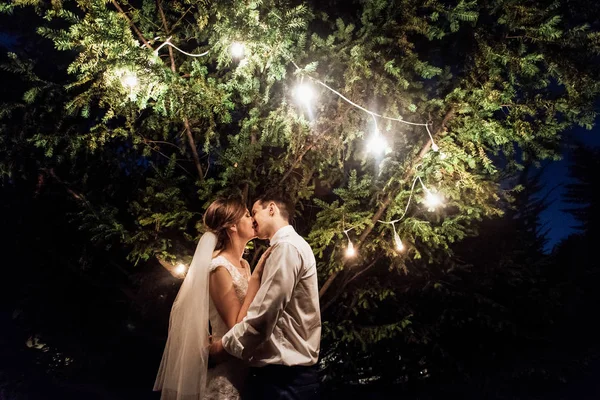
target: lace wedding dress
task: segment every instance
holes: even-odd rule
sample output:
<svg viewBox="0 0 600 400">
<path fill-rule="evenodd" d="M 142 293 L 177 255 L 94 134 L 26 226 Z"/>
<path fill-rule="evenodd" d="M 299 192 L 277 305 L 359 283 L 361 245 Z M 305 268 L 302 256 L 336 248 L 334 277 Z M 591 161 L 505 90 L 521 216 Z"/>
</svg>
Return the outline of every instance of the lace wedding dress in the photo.
<svg viewBox="0 0 600 400">
<path fill-rule="evenodd" d="M 240 394 L 243 390 L 244 384 L 246 380 L 248 370 L 246 365 L 240 360 L 236 358 L 209 369 L 207 375 L 205 400 L 232 400 L 240 399 Z M 214 271 L 217 267 L 221 266 L 227 269 L 231 275 L 235 293 L 242 304 L 248 288 L 248 277 L 243 274 L 223 256 L 217 256 L 211 261 L 210 268 L 210 272 Z M 209 315 L 212 332 L 213 340 L 218 340 L 229 330 L 220 316 L 211 298 L 209 306 Z"/>
</svg>

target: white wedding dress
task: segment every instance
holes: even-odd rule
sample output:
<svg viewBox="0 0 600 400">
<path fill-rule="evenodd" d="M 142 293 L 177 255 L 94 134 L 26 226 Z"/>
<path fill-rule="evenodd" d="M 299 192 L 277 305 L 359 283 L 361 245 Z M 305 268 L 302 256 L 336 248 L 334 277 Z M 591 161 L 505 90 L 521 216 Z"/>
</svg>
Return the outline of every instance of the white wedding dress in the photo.
<svg viewBox="0 0 600 400">
<path fill-rule="evenodd" d="M 233 400 L 240 399 L 243 388 L 247 377 L 248 369 L 245 363 L 236 358 L 208 369 L 205 400 Z M 237 296 L 241 303 L 243 303 L 248 287 L 248 277 L 243 274 L 223 256 L 217 256 L 210 262 L 210 271 L 214 271 L 217 267 L 221 266 L 227 269 L 231 275 L 234 289 Z M 209 307 L 209 316 L 212 332 L 213 340 L 218 340 L 229 330 L 220 316 L 211 298 L 210 300 Z"/>
</svg>

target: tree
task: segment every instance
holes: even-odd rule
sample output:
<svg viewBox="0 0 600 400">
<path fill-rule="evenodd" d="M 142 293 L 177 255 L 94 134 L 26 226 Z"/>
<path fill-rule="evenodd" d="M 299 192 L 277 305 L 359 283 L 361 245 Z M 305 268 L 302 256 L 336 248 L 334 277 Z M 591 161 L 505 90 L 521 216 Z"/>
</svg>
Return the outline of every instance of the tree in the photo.
<svg viewBox="0 0 600 400">
<path fill-rule="evenodd" d="M 572 214 L 575 219 L 579 224 L 576 229 L 590 237 L 598 237 L 598 227 L 600 224 L 600 202 L 599 195 L 595 189 L 598 183 L 598 178 L 596 173 L 600 164 L 598 157 L 600 153 L 599 149 L 588 148 L 581 145 L 575 147 L 573 156 L 574 162 L 569 166 L 570 174 L 576 182 L 566 185 L 565 201 L 574 206 L 566 211 Z"/>
<path fill-rule="evenodd" d="M 326 335 L 355 343 L 421 339 L 422 332 L 411 330 L 411 314 L 403 307 L 386 316 L 388 309 L 377 305 L 395 296 L 405 275 L 420 279 L 423 289 L 436 284 L 431 278 L 442 271 L 455 243 L 475 233 L 475 223 L 485 217 L 501 214 L 506 191 L 500 187 L 499 159 L 508 171 L 521 168 L 521 162 L 555 158 L 561 132 L 575 124 L 591 128 L 595 115 L 594 100 L 600 89 L 595 61 L 600 50 L 595 19 L 599 6 L 585 3 L 505 0 L 472 2 L 368 1 L 346 4 L 342 18 L 331 17 L 341 2 L 233 1 L 120 1 L 84 0 L 46 3 L 28 0 L 2 5 L 2 11 L 18 14 L 28 4 L 44 17 L 37 31 L 70 57 L 66 80 L 45 78 L 42 69 L 15 53 L 7 69 L 29 84 L 21 100 L 3 106 L 0 142 L 0 170 L 5 180 L 26 179 L 61 186 L 80 207 L 79 224 L 99 246 L 124 248 L 133 264 L 156 260 L 166 267 L 188 260 L 201 229 L 202 209 L 217 195 L 238 194 L 249 200 L 271 186 L 289 192 L 298 203 L 297 229 L 308 238 L 317 255 Z M 389 141 L 388 148 L 377 158 L 365 153 L 365 143 L 378 133 Z M 295 86 L 309 83 L 317 98 L 311 103 L 298 105 L 293 96 Z M 444 198 L 444 206 L 430 211 L 420 203 L 436 192 Z M 230 51 L 236 42 L 244 42 L 245 58 L 236 60 Z M 397 253 L 393 228 L 404 243 L 404 252 Z M 348 238 L 359 254 L 345 258 Z M 46 62 L 54 57 L 53 51 L 40 60 Z M 394 226 L 377 222 L 399 220 Z M 261 249 L 251 250 L 255 260 Z M 337 353 L 337 361 L 350 355 Z"/>
</svg>

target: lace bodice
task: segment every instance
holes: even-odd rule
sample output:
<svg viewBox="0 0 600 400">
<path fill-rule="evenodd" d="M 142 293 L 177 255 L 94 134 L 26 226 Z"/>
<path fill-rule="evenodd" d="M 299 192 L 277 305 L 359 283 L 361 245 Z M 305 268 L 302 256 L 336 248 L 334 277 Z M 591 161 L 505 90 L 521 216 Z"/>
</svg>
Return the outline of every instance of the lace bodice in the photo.
<svg viewBox="0 0 600 400">
<path fill-rule="evenodd" d="M 243 303 L 248 287 L 248 277 L 246 276 L 223 256 L 217 256 L 211 261 L 210 268 L 210 272 L 214 271 L 217 267 L 221 266 L 227 269 L 232 278 L 233 286 L 236 294 L 241 303 Z M 211 298 L 209 308 L 209 316 L 213 338 L 217 339 L 221 337 L 229 330 L 219 314 Z M 247 264 L 245 260 L 242 261 Z"/>
</svg>

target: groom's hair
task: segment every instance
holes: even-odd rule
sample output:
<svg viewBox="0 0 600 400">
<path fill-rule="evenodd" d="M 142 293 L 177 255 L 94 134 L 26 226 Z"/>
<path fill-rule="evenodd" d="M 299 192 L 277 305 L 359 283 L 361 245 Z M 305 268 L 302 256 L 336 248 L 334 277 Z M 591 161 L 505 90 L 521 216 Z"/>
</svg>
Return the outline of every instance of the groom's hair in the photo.
<svg viewBox="0 0 600 400">
<path fill-rule="evenodd" d="M 289 223 L 291 223 L 294 215 L 294 211 L 295 207 L 293 200 L 289 197 L 281 193 L 273 192 L 275 193 L 266 193 L 257 198 L 255 202 L 259 202 L 263 209 L 265 208 L 268 203 L 273 202 L 276 204 L 280 211 L 281 216 Z"/>
</svg>

